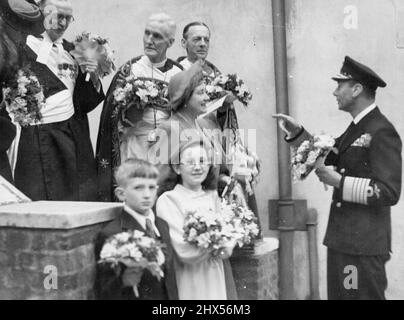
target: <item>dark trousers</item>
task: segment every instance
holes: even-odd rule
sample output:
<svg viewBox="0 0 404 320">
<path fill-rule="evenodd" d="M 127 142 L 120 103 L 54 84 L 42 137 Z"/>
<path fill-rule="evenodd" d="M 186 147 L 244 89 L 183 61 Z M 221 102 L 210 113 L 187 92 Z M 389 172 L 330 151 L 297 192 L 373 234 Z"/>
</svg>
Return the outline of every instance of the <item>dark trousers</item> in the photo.
<svg viewBox="0 0 404 320">
<path fill-rule="evenodd" d="M 328 300 L 385 300 L 385 291 L 387 288 L 387 279 L 385 265 L 390 258 L 390 254 L 377 256 L 365 256 L 344 254 L 328 248 L 327 267 L 327 274 L 328 296 Z"/>
</svg>

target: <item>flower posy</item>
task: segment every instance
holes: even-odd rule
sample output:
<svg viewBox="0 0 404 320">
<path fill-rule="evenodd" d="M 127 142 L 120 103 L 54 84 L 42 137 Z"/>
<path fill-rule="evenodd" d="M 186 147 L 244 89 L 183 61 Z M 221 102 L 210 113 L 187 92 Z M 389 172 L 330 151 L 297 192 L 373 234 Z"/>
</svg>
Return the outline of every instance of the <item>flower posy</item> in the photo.
<svg viewBox="0 0 404 320">
<path fill-rule="evenodd" d="M 193 211 L 189 211 L 185 219 L 184 226 L 184 240 L 189 243 L 199 248 L 205 249 L 209 251 L 214 255 L 217 255 L 219 251 L 228 245 L 230 241 L 234 238 L 229 224 L 225 220 L 223 216 L 212 211 L 211 210 L 202 212 L 201 210 L 197 210 Z"/>
<path fill-rule="evenodd" d="M 250 244 L 259 234 L 259 228 L 257 222 L 257 218 L 253 212 L 247 208 L 235 202 L 228 202 L 223 200 L 221 204 L 221 211 L 224 216 L 226 221 L 232 226 L 232 233 L 235 240 L 239 247 Z"/>
<path fill-rule="evenodd" d="M 143 109 L 150 106 L 165 109 L 169 108 L 168 91 L 167 89 L 168 85 L 166 82 L 154 79 L 144 78 L 129 77 L 123 82 L 119 83 L 113 93 L 114 98 L 114 102 L 118 109 L 124 111 L 134 105 L 139 109 Z"/>
<path fill-rule="evenodd" d="M 79 64 L 83 61 L 90 59 L 95 59 L 98 63 L 97 75 L 102 78 L 110 74 L 115 70 L 114 57 L 114 52 L 111 48 L 107 39 L 87 32 L 83 32 L 77 36 L 74 43 L 76 48 L 70 53 L 75 57 Z"/>
<path fill-rule="evenodd" d="M 291 163 L 293 176 L 295 180 L 304 180 L 312 171 L 318 164 L 321 159 L 327 156 L 330 151 L 334 149 L 335 139 L 330 136 L 326 135 L 317 135 L 308 140 L 304 140 L 298 148 L 293 150 Z"/>
<path fill-rule="evenodd" d="M 163 251 L 164 245 L 158 241 L 144 235 L 144 233 L 136 230 L 119 233 L 107 239 L 101 251 L 98 263 L 103 264 L 109 264 L 120 273 L 120 264 L 130 268 L 138 268 L 142 274 L 145 269 L 150 271 L 152 275 L 158 278 L 159 280 L 164 277 L 163 266 L 165 262 L 165 257 Z"/>
<path fill-rule="evenodd" d="M 39 82 L 37 77 L 27 68 L 19 70 L 13 80 L 11 81 L 9 86 L 3 92 L 4 96 L 4 100 L 11 118 L 16 122 L 23 127 L 39 123 L 42 118 L 41 110 L 45 105 L 45 98 L 42 87 Z"/>
<path fill-rule="evenodd" d="M 220 98 L 225 95 L 226 91 L 231 92 L 243 105 L 248 106 L 253 97 L 251 93 L 245 84 L 243 80 L 239 78 L 237 74 L 231 74 L 225 75 L 221 74 L 212 80 L 208 80 L 207 86 L 206 87 L 207 93 L 212 100 L 215 99 Z"/>
</svg>

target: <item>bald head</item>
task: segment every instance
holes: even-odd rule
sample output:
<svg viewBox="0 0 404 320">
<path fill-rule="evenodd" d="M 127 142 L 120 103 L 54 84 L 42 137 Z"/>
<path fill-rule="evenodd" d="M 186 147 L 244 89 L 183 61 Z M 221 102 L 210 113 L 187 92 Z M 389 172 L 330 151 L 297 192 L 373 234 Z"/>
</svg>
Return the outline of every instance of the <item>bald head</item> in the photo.
<svg viewBox="0 0 404 320">
<path fill-rule="evenodd" d="M 159 14 L 154 14 L 149 17 L 146 27 L 151 26 L 158 28 L 168 40 L 174 41 L 175 37 L 176 29 L 176 24 L 174 20 L 168 15 L 164 13 L 157 13 Z"/>
</svg>

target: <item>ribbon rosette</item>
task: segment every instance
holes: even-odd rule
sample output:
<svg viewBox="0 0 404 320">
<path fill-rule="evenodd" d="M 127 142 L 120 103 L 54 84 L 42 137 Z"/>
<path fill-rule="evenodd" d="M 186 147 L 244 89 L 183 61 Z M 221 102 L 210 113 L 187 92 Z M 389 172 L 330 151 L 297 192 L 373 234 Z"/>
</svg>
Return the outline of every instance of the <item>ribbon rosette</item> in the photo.
<svg viewBox="0 0 404 320">
<path fill-rule="evenodd" d="M 96 73 L 99 78 L 102 78 L 110 74 L 115 70 L 114 57 L 114 52 L 110 47 L 107 39 L 101 37 L 97 35 L 94 35 L 88 32 L 82 32 L 82 34 L 78 35 L 74 41 L 75 49 L 71 53 L 75 58 L 79 64 L 86 61 L 90 59 L 97 61 L 98 67 Z M 87 72 L 86 81 L 89 81 L 90 76 Z M 86 70 L 82 70 L 83 72 Z"/>
</svg>

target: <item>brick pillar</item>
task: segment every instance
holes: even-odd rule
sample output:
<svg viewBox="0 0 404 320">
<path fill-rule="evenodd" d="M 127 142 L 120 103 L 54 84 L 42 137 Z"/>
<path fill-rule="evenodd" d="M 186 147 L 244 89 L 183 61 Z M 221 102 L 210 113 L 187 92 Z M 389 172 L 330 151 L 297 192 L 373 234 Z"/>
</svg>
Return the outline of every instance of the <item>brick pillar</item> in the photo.
<svg viewBox="0 0 404 320">
<path fill-rule="evenodd" d="M 0 207 L 0 299 L 50 299 L 65 300 L 90 299 L 94 298 L 93 289 L 95 274 L 94 241 L 98 233 L 105 223 L 115 218 L 120 208 L 119 204 L 98 203 L 58 202 L 34 202 L 25 204 L 18 204 Z"/>
<path fill-rule="evenodd" d="M 247 248 L 237 249 L 230 260 L 231 262 L 239 300 L 279 300 L 278 273 L 278 240 L 271 238 L 265 238 L 258 242 L 251 248 Z"/>
</svg>

